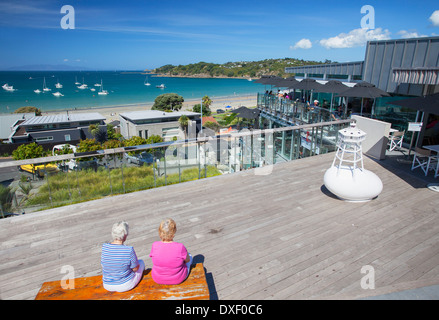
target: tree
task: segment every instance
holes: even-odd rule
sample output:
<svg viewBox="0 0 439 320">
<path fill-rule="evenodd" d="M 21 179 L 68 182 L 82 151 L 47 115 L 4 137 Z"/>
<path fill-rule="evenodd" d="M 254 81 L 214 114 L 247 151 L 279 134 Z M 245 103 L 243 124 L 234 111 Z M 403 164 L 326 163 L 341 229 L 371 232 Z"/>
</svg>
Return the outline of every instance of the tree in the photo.
<svg viewBox="0 0 439 320">
<path fill-rule="evenodd" d="M 100 129 L 98 124 L 91 124 L 88 129 L 88 130 L 94 137 L 99 133 Z"/>
<path fill-rule="evenodd" d="M 88 129 L 89 131 L 92 135 L 99 143 L 103 143 L 108 140 L 108 126 L 106 130 L 101 128 L 99 125 L 100 124 L 91 124 Z"/>
<path fill-rule="evenodd" d="M 212 101 L 206 94 L 202 99 L 203 108 L 205 105 L 208 108 L 210 108 L 211 103 L 212 105 Z"/>
<path fill-rule="evenodd" d="M 81 153 L 82 152 L 88 152 L 93 151 L 102 150 L 102 147 L 100 143 L 99 143 L 94 139 L 84 139 L 86 140 L 81 140 L 78 146 L 77 151 L 77 152 Z"/>
<path fill-rule="evenodd" d="M 146 143 L 149 144 L 153 144 L 160 143 L 164 141 L 162 137 L 158 135 L 152 135 L 146 139 Z"/>
<path fill-rule="evenodd" d="M 146 139 L 142 138 L 138 136 L 134 136 L 129 139 L 125 140 L 124 145 L 127 146 L 135 146 L 147 144 L 147 143 Z"/>
<path fill-rule="evenodd" d="M 32 106 L 24 106 L 26 107 L 21 107 L 15 110 L 14 113 L 31 113 L 35 112 L 36 117 L 37 116 L 41 116 L 42 114 L 42 110 Z"/>
<path fill-rule="evenodd" d="M 70 148 L 69 144 L 64 144 L 62 148 L 60 149 L 55 150 L 54 153 L 57 155 L 61 155 L 74 153 L 72 148 Z"/>
<path fill-rule="evenodd" d="M 12 156 L 14 160 L 18 160 L 31 159 L 40 157 L 44 156 L 44 151 L 42 146 L 37 144 L 38 143 L 32 142 L 34 143 L 20 145 L 17 149 L 12 152 Z"/>
<path fill-rule="evenodd" d="M 138 136 L 134 136 L 124 141 L 124 146 L 128 147 L 131 146 L 135 146 L 147 144 L 147 140 Z M 132 156 L 140 152 L 135 152 L 131 151 L 127 153 Z"/>
<path fill-rule="evenodd" d="M 107 124 L 107 136 L 108 140 L 110 140 L 117 139 L 116 134 L 116 132 L 113 125 L 109 124 Z"/>
<path fill-rule="evenodd" d="M 184 99 L 183 97 L 175 93 L 168 93 L 160 95 L 155 99 L 152 109 L 152 110 L 173 111 L 177 111 L 181 109 L 183 105 Z"/>
<path fill-rule="evenodd" d="M 188 124 L 189 126 L 189 119 L 186 115 L 182 115 L 179 119 L 178 121 L 183 132 L 184 132 L 185 137 L 186 139 Z"/>
<path fill-rule="evenodd" d="M 210 108 L 203 103 L 202 108 L 202 115 L 205 116 L 210 116 L 212 112 L 211 112 Z M 193 106 L 193 112 L 201 113 L 201 104 L 197 104 Z"/>
</svg>

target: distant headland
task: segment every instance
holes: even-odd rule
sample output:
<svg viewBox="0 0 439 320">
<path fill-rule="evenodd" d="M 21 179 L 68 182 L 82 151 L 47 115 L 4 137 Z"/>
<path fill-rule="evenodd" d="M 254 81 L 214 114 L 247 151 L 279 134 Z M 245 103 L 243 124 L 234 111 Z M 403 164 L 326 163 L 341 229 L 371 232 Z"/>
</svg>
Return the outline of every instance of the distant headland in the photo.
<svg viewBox="0 0 439 320">
<path fill-rule="evenodd" d="M 205 62 L 201 62 L 185 65 L 180 65 L 176 66 L 169 64 L 162 66 L 151 71 L 159 76 L 172 77 L 214 78 L 252 78 L 259 77 L 262 75 L 274 75 L 284 77 L 288 75 L 285 72 L 285 68 L 290 67 L 333 63 L 335 62 L 329 60 L 321 61 L 310 61 L 292 58 L 285 58 L 281 59 L 268 59 L 257 61 L 249 61 L 229 62 L 222 64 L 209 63 Z"/>
</svg>

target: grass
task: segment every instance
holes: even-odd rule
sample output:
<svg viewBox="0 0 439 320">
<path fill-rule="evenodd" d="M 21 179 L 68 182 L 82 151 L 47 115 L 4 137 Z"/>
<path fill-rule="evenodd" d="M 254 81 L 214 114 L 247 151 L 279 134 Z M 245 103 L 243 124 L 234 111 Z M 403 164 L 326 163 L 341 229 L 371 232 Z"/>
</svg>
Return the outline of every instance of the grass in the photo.
<svg viewBox="0 0 439 320">
<path fill-rule="evenodd" d="M 47 178 L 46 183 L 39 188 L 37 193 L 29 197 L 25 206 L 31 206 L 52 207 L 87 201 L 100 198 L 111 195 L 120 194 L 148 189 L 187 181 L 196 180 L 200 178 L 216 176 L 222 174 L 213 166 L 206 166 L 207 173 L 203 167 L 200 172 L 197 167 L 182 170 L 181 175 L 177 173 L 173 174 L 169 174 L 165 177 L 154 174 L 152 166 L 143 166 L 139 167 L 129 167 L 117 168 L 110 171 L 100 166 L 97 171 L 91 169 L 74 172 L 59 172 L 52 175 Z"/>
</svg>

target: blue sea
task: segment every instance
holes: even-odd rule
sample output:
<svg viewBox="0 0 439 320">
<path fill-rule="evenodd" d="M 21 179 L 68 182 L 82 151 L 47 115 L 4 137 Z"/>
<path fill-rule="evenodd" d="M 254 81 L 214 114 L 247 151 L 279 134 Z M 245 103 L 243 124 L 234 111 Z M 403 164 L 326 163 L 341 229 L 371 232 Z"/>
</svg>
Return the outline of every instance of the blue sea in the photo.
<svg viewBox="0 0 439 320">
<path fill-rule="evenodd" d="M 215 97 L 250 95 L 264 90 L 264 86 L 245 79 L 189 78 L 163 77 L 157 77 L 153 75 L 147 75 L 139 72 L 99 71 L 0 71 L 0 87 L 7 83 L 16 90 L 10 91 L 0 88 L 0 113 L 10 113 L 20 107 L 27 106 L 33 106 L 40 108 L 43 112 L 48 111 L 97 108 L 113 106 L 121 106 L 145 104 L 152 104 L 157 96 L 164 93 L 176 93 L 182 96 L 186 100 L 200 99 L 207 94 L 213 101 Z M 109 95 L 98 95 L 100 87 L 94 85 L 102 83 L 104 89 L 108 91 Z M 75 82 L 87 84 L 88 88 L 81 90 Z M 43 92 L 43 81 L 51 91 Z M 57 97 L 51 93 L 59 91 L 63 96 Z M 63 86 L 60 90 L 55 87 L 57 82 Z M 165 89 L 156 88 L 161 84 L 165 84 Z M 150 86 L 144 85 L 145 81 L 150 83 Z M 37 88 L 42 93 L 34 93 Z M 96 91 L 90 91 L 92 87 Z"/>
</svg>

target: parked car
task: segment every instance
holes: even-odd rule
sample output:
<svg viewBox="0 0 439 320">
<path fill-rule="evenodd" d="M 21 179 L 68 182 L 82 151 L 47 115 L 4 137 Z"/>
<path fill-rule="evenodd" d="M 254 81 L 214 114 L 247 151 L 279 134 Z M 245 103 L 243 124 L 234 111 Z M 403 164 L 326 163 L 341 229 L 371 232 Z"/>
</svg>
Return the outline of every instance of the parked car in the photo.
<svg viewBox="0 0 439 320">
<path fill-rule="evenodd" d="M 36 174 L 38 177 L 43 178 L 45 174 L 45 172 L 51 173 L 58 172 L 59 170 L 57 166 L 53 164 L 47 163 L 49 164 L 33 164 L 23 165 L 19 166 L 19 171 L 25 171 L 34 174 Z"/>
<path fill-rule="evenodd" d="M 145 151 L 139 154 L 129 155 L 129 153 L 124 153 L 124 158 L 126 158 L 128 163 L 132 163 L 140 165 L 151 164 L 155 161 L 154 160 L 153 155 Z"/>
<path fill-rule="evenodd" d="M 217 114 L 221 114 L 226 112 L 222 109 L 218 109 L 216 110 Z"/>
</svg>

